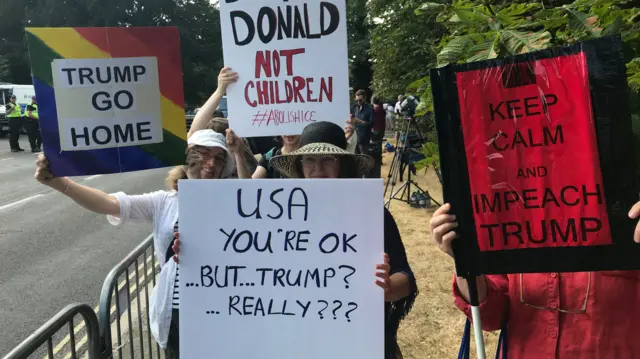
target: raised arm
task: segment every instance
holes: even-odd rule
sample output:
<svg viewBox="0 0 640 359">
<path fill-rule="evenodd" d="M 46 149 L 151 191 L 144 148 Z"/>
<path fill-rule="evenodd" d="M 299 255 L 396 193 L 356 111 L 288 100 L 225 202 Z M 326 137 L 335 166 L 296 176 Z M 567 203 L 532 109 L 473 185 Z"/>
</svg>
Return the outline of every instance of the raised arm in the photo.
<svg viewBox="0 0 640 359">
<path fill-rule="evenodd" d="M 227 147 L 234 157 L 236 164 L 238 177 L 241 179 L 247 179 L 251 178 L 251 174 L 248 168 L 244 154 L 244 145 L 242 139 L 235 134 L 232 129 L 226 129 L 226 135 Z"/>
<path fill-rule="evenodd" d="M 635 219 L 640 217 L 640 202 L 639 200 L 632 208 L 629 213 L 629 217 L 632 219 Z M 640 223 L 639 221 L 635 229 L 634 236 L 634 241 L 638 243 L 640 243 Z"/>
<path fill-rule="evenodd" d="M 237 81 L 238 77 L 237 73 L 232 72 L 230 68 L 225 67 L 220 72 L 218 79 L 218 86 L 216 90 L 196 114 L 188 133 L 188 138 L 197 131 L 205 128 L 209 121 L 213 116 L 226 92 L 228 85 Z"/>
<path fill-rule="evenodd" d="M 226 130 L 227 147 L 234 157 L 236 163 L 238 178 L 243 179 L 257 179 L 266 178 L 267 174 L 267 170 L 263 166 L 261 161 L 258 165 L 254 173 L 250 172 L 245 155 L 243 139 L 239 137 L 230 129 Z"/>
<path fill-rule="evenodd" d="M 127 195 L 121 192 L 115 193 L 111 195 L 100 190 L 85 186 L 77 183 L 67 177 L 57 178 L 50 172 L 48 160 L 43 154 L 39 154 L 36 164 L 36 172 L 34 177 L 41 183 L 46 185 L 62 193 L 74 201 L 81 206 L 95 213 L 104 214 L 108 216 L 111 223 L 115 225 L 119 225 L 130 220 L 153 221 L 156 211 L 156 204 L 162 201 L 169 192 L 159 191 L 138 195 Z"/>
<path fill-rule="evenodd" d="M 48 186 L 64 194 L 83 207 L 93 212 L 101 214 L 116 216 L 120 216 L 120 203 L 116 198 L 100 190 L 81 185 L 73 181 L 67 177 L 56 177 L 50 172 L 48 160 L 43 154 L 39 154 L 36 163 L 36 170 L 35 177 L 39 182 Z"/>
</svg>

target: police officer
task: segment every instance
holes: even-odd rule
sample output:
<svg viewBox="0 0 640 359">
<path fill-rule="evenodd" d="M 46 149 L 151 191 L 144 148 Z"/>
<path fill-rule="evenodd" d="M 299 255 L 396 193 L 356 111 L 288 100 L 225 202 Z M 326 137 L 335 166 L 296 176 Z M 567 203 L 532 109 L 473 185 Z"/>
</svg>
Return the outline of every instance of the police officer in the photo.
<svg viewBox="0 0 640 359">
<path fill-rule="evenodd" d="M 33 96 L 31 104 L 27 106 L 26 110 L 27 110 L 25 118 L 25 126 L 28 136 L 31 148 L 31 152 L 36 153 L 41 151 L 41 142 L 40 127 L 37 102 L 35 96 Z"/>
<path fill-rule="evenodd" d="M 21 149 L 18 142 L 23 119 L 22 118 L 22 110 L 19 104 L 16 103 L 16 96 L 11 94 L 10 101 L 6 106 L 6 115 L 8 119 L 9 125 L 10 138 L 9 143 L 10 141 L 11 152 L 21 152 L 25 150 Z"/>
</svg>

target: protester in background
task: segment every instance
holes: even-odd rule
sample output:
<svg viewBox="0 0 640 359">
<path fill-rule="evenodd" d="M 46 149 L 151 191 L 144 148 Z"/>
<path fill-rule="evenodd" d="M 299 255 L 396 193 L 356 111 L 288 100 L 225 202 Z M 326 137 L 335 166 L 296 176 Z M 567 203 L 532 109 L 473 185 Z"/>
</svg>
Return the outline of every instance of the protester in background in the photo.
<svg viewBox="0 0 640 359">
<path fill-rule="evenodd" d="M 395 106 L 394 110 L 397 115 L 401 115 L 402 113 L 402 104 L 404 100 L 404 96 L 402 95 L 398 95 L 398 100 Z"/>
<path fill-rule="evenodd" d="M 42 143 L 40 131 L 40 124 L 39 120 L 38 107 L 36 99 L 36 96 L 32 96 L 32 103 L 26 107 L 27 112 L 25 118 L 24 126 L 27 132 L 31 148 L 31 152 L 34 153 L 41 152 L 41 143 Z"/>
<path fill-rule="evenodd" d="M 236 82 L 238 78 L 238 74 L 232 71 L 231 68 L 226 67 L 220 70 L 218 78 L 218 87 L 206 102 L 198 111 L 195 116 L 187 136 L 190 137 L 195 132 L 206 128 L 212 118 L 217 117 L 222 118 L 225 116 L 218 116 L 219 112 L 217 113 L 219 105 L 223 97 L 225 96 L 228 85 Z"/>
<path fill-rule="evenodd" d="M 386 112 L 379 98 L 375 97 L 372 99 L 374 116 L 372 134 L 370 144 L 371 147 L 370 154 L 375 160 L 375 164 L 368 177 L 371 178 L 381 178 L 382 156 L 382 143 L 384 138 L 386 127 Z"/>
<path fill-rule="evenodd" d="M 235 165 L 233 158 L 227 148 L 225 136 L 212 130 L 194 131 L 188 141 L 185 166 L 178 166 L 171 170 L 167 177 L 168 191 L 159 191 L 138 195 L 128 195 L 121 192 L 111 194 L 76 183 L 67 177 L 55 178 L 51 172 L 46 158 L 42 153 L 37 157 L 35 177 L 38 181 L 62 193 L 83 207 L 93 212 L 106 215 L 110 223 L 117 226 L 132 221 L 144 221 L 152 223 L 155 253 L 162 269 L 156 286 L 153 290 L 150 303 L 149 316 L 151 330 L 156 340 L 165 351 L 166 358 L 170 359 L 179 358 L 179 277 L 177 264 L 169 259 L 174 255 L 172 244 L 178 231 L 178 180 L 183 179 L 219 179 L 228 178 L 233 172 Z"/>
<path fill-rule="evenodd" d="M 16 96 L 11 94 L 9 103 L 6 104 L 6 116 L 8 119 L 10 137 L 9 141 L 11 152 L 23 152 L 24 150 L 20 148 L 19 141 L 20 132 L 23 124 L 23 118 L 22 110 L 19 104 L 16 103 Z"/>
<path fill-rule="evenodd" d="M 389 105 L 390 106 L 385 106 L 387 114 L 386 115 L 386 130 L 390 130 L 394 129 L 394 122 L 395 116 L 394 111 L 394 107 Z"/>
<path fill-rule="evenodd" d="M 372 137 L 372 141 L 383 141 L 384 135 L 386 128 L 386 111 L 381 102 L 377 97 L 372 98 L 373 108 L 373 118 Z"/>
<path fill-rule="evenodd" d="M 358 153 L 360 154 L 369 155 L 369 145 L 371 138 L 371 134 L 373 127 L 373 109 L 365 101 L 366 94 L 364 90 L 357 90 L 355 98 L 356 102 L 352 109 L 352 114 L 355 120 L 356 130 L 358 137 Z"/>
<path fill-rule="evenodd" d="M 640 317 L 640 308 L 636 305 L 640 298 L 640 271 L 605 271 L 597 272 L 491 275 L 476 277 L 483 330 L 491 331 L 500 330 L 506 320 L 509 359 L 570 358 L 606 358 L 627 359 L 638 358 L 640 351 L 640 341 L 636 340 L 634 330 Z M 451 204 L 444 204 L 433 214 L 430 225 L 434 240 L 440 249 L 453 258 L 452 242 L 458 234 L 453 230 L 459 226 L 455 216 L 450 214 Z M 453 293 L 456 306 L 471 318 L 468 283 L 464 278 L 454 276 Z M 629 212 L 629 218 L 636 219 L 640 217 L 640 201 Z M 640 222 L 635 229 L 634 240 L 640 244 Z"/>
<path fill-rule="evenodd" d="M 233 132 L 228 130 L 227 141 L 231 141 L 235 144 L 230 149 L 234 154 L 237 164 L 239 178 L 245 179 L 249 178 L 256 179 L 264 179 L 262 178 L 275 179 L 284 178 L 281 173 L 274 169 L 269 162 L 272 157 L 292 152 L 300 148 L 300 135 L 285 136 L 281 136 L 282 143 L 282 147 L 274 147 L 269 151 L 263 155 L 258 164 L 257 168 L 253 172 L 248 168 L 244 159 L 236 153 L 235 138 L 237 138 Z"/>
</svg>

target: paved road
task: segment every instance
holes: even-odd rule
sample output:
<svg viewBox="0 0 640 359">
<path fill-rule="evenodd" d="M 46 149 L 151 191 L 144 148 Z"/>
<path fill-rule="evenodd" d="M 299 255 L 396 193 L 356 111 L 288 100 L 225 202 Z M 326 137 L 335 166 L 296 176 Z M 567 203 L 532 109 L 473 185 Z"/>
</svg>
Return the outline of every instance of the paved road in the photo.
<svg viewBox="0 0 640 359">
<path fill-rule="evenodd" d="M 105 277 L 111 268 L 147 236 L 151 230 L 150 225 L 138 224 L 120 228 L 112 227 L 104 216 L 91 213 L 80 208 L 74 202 L 36 182 L 33 178 L 35 155 L 28 153 L 10 153 L 7 138 L 1 138 L 0 143 L 0 255 L 0 321 L 2 328 L 0 339 L 0 358 L 57 312 L 71 302 L 85 302 L 94 307 L 98 304 L 99 293 Z M 108 192 L 123 191 L 130 193 L 142 193 L 163 188 L 166 169 L 132 173 L 76 178 L 79 182 Z"/>
</svg>

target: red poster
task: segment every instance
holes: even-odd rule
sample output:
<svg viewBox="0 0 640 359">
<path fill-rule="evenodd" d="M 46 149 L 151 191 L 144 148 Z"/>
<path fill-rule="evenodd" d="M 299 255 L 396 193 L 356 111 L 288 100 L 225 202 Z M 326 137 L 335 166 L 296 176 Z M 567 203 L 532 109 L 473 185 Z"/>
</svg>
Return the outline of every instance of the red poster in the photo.
<svg viewBox="0 0 640 359">
<path fill-rule="evenodd" d="M 612 243 L 597 145 L 585 54 L 580 53 L 518 64 L 457 73 L 460 113 L 469 173 L 472 204 L 480 251 L 530 248 L 608 245 Z"/>
</svg>

